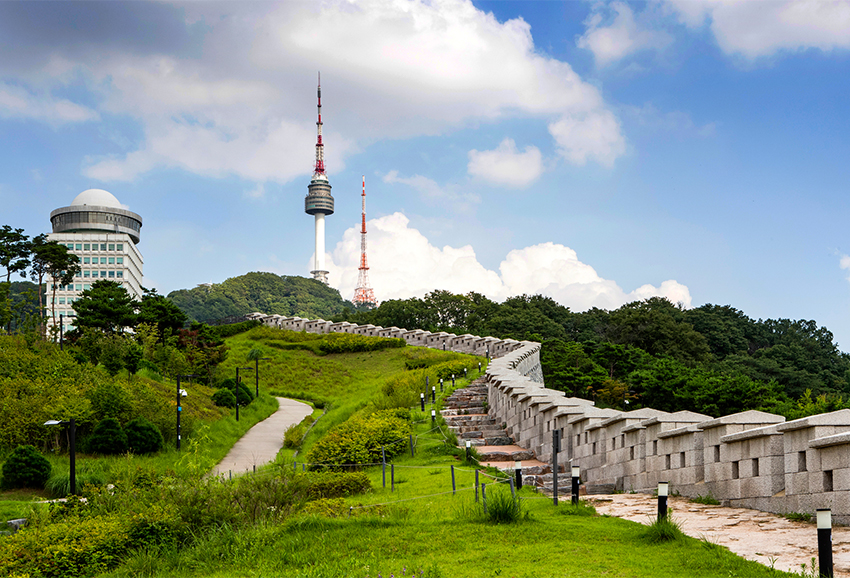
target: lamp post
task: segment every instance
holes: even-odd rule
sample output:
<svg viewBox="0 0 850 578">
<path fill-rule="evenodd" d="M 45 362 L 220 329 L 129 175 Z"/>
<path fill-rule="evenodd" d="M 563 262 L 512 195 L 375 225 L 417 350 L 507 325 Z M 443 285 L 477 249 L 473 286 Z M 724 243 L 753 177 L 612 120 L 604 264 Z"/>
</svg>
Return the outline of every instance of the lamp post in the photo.
<svg viewBox="0 0 850 578">
<path fill-rule="evenodd" d="M 64 334 L 63 336 L 64 330 L 64 314 L 60 313 L 59 318 L 60 316 L 60 350 L 64 351 Z"/>
<path fill-rule="evenodd" d="M 67 421 L 53 420 L 49 420 L 43 424 L 46 425 L 69 425 L 69 443 L 70 465 L 70 474 L 69 478 L 70 484 L 70 494 L 75 496 L 76 492 L 75 454 L 76 428 L 75 418 L 73 418 Z"/>
<path fill-rule="evenodd" d="M 255 389 L 256 387 L 255 397 L 259 397 L 259 360 L 270 360 L 272 358 L 264 357 L 262 358 L 255 358 Z"/>
<path fill-rule="evenodd" d="M 239 391 L 240 379 L 239 374 L 240 370 L 249 370 L 254 368 L 248 367 L 241 367 L 243 368 L 236 367 L 236 385 L 235 389 L 236 393 L 235 395 L 236 399 L 236 421 L 239 422 Z"/>
<path fill-rule="evenodd" d="M 181 398 L 187 396 L 187 392 L 180 387 L 181 383 L 181 378 L 191 378 L 198 376 L 195 374 L 188 374 L 184 375 L 177 375 L 176 380 L 176 438 L 176 449 L 179 451 L 181 447 L 182 429 L 181 431 L 181 417 L 182 411 Z"/>
</svg>

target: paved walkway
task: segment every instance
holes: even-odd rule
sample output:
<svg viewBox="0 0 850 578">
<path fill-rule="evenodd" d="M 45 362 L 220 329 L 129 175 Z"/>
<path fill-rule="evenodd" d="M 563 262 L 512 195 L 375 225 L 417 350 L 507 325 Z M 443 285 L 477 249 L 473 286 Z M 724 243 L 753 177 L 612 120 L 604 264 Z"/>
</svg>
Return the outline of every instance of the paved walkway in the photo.
<svg viewBox="0 0 850 578">
<path fill-rule="evenodd" d="M 673 520 L 679 523 L 685 533 L 695 538 L 703 538 L 726 547 L 739 556 L 785 571 L 800 573 L 802 563 L 810 567 L 812 557 L 818 558 L 816 524 L 790 521 L 774 514 L 750 509 L 703 505 L 689 502 L 685 497 L 669 497 Z M 600 514 L 606 514 L 646 524 L 653 521 L 657 510 L 657 498 L 647 494 L 587 495 Z M 839 578 L 850 578 L 850 527 L 836 527 L 833 530 L 834 577 Z"/>
<path fill-rule="evenodd" d="M 211 471 L 210 475 L 228 474 L 229 471 L 235 474 L 251 471 L 255 465 L 260 466 L 274 460 L 283 443 L 284 432 L 290 425 L 300 423 L 304 418 L 312 413 L 313 408 L 305 403 L 285 398 L 278 397 L 279 409 L 266 419 L 253 426 L 232 448 L 222 461 Z"/>
</svg>

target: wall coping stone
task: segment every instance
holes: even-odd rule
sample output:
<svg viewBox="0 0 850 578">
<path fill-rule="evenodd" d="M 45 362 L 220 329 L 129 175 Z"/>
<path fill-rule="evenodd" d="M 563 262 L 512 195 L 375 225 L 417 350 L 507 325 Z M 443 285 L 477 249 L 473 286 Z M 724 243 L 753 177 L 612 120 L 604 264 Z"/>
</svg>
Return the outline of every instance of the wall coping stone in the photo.
<svg viewBox="0 0 850 578">
<path fill-rule="evenodd" d="M 809 447 L 814 448 L 822 448 L 839 445 L 850 444 L 850 431 L 809 440 Z"/>
<path fill-rule="evenodd" d="M 561 406 L 556 412 L 554 417 L 556 418 L 568 415 L 573 415 L 582 414 L 587 411 L 587 408 L 591 406 L 567 405 L 565 406 Z"/>
<path fill-rule="evenodd" d="M 751 424 L 766 424 L 781 423 L 785 421 L 785 417 L 756 410 L 750 410 L 724 416 L 701 423 L 697 426 L 701 429 L 706 430 L 725 425 L 734 424 L 740 424 L 744 425 Z"/>
<path fill-rule="evenodd" d="M 621 433 L 627 433 L 643 429 L 646 429 L 642 422 L 632 424 L 628 425 L 621 429 Z"/>
<path fill-rule="evenodd" d="M 850 425 L 850 409 L 843 409 L 837 411 L 809 416 L 783 423 L 778 429 L 783 432 L 792 431 L 812 427 L 826 425 Z"/>
<path fill-rule="evenodd" d="M 642 420 L 660 415 L 666 414 L 669 412 L 664 412 L 660 410 L 656 410 L 651 408 L 643 408 L 627 412 L 622 412 L 618 415 L 613 416 L 603 421 L 603 425 L 606 426 L 625 420 Z"/>
<path fill-rule="evenodd" d="M 692 424 L 669 430 L 662 431 L 657 434 L 657 438 L 661 439 L 679 436 L 697 432 L 702 431 L 698 428 L 698 424 Z"/>
<path fill-rule="evenodd" d="M 571 425 L 579 423 L 586 420 L 595 419 L 604 419 L 618 413 L 616 410 L 595 408 L 597 407 L 591 407 L 581 415 L 568 420 L 568 424 Z"/>
<path fill-rule="evenodd" d="M 678 422 L 685 423 L 700 423 L 714 419 L 710 416 L 686 410 L 678 411 L 679 412 L 668 413 L 650 418 L 642 422 L 642 426 L 648 426 L 660 423 L 674 423 Z"/>
<path fill-rule="evenodd" d="M 778 431 L 778 425 L 770 425 L 768 426 L 760 427 L 725 435 L 720 438 L 721 443 L 728 443 L 768 436 L 782 435 L 782 432 Z"/>
</svg>

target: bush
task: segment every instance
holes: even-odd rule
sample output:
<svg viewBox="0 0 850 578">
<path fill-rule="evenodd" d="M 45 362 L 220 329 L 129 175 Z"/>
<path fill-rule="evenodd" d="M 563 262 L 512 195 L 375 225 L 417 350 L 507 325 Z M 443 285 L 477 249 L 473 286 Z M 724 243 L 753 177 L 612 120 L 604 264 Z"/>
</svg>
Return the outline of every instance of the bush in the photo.
<svg viewBox="0 0 850 578">
<path fill-rule="evenodd" d="M 339 498 L 367 492 L 372 489 L 370 480 L 364 472 L 320 472 L 310 474 L 310 484 L 308 495 L 310 500 Z"/>
<path fill-rule="evenodd" d="M 302 424 L 292 424 L 284 431 L 284 437 L 283 448 L 296 449 L 300 447 L 304 434 L 304 428 Z"/>
<path fill-rule="evenodd" d="M 129 422 L 124 429 L 127 439 L 127 447 L 136 454 L 145 454 L 157 452 L 163 448 L 164 442 L 162 434 L 155 425 L 143 417 L 139 417 Z"/>
<path fill-rule="evenodd" d="M 400 338 L 390 338 L 374 337 L 355 334 L 343 333 L 332 333 L 325 335 L 319 346 L 319 350 L 324 353 L 343 353 L 373 351 L 381 350 L 389 348 L 399 348 L 407 346 L 405 340 Z"/>
<path fill-rule="evenodd" d="M 87 440 L 87 448 L 89 452 L 108 455 L 121 454 L 127 451 L 127 436 L 116 419 L 112 418 L 106 418 L 99 422 Z"/>
<path fill-rule="evenodd" d="M 2 485 L 3 489 L 18 488 L 30 488 L 43 489 L 50 475 L 51 466 L 48 460 L 43 456 L 32 445 L 23 445 L 16 448 L 2 466 Z"/>
<path fill-rule="evenodd" d="M 383 446 L 388 458 L 403 452 L 407 447 L 407 442 L 411 429 L 410 423 L 395 416 L 393 410 L 376 412 L 366 416 L 355 416 L 330 430 L 328 434 L 317 442 L 306 456 L 310 463 L 334 467 L 377 463 L 381 460 Z"/>
<path fill-rule="evenodd" d="M 314 501 L 308 502 L 303 509 L 303 513 L 309 515 L 313 515 L 331 518 L 337 518 L 347 516 L 349 512 L 349 508 L 346 504 L 344 498 L 323 498 Z"/>
<path fill-rule="evenodd" d="M 254 392 L 243 383 L 238 383 L 238 397 L 239 405 L 243 407 L 249 405 L 254 398 Z M 228 389 L 236 396 L 237 381 L 233 378 L 228 378 L 222 382 L 221 386 Z M 232 407 L 235 407 L 235 399 Z"/>
<path fill-rule="evenodd" d="M 216 406 L 221 407 L 235 408 L 236 404 L 236 398 L 233 392 L 229 389 L 225 388 L 221 388 L 214 392 L 211 399 Z"/>
<path fill-rule="evenodd" d="M 523 507 L 520 498 L 514 496 L 510 491 L 492 485 L 493 490 L 487 494 L 486 505 L 486 511 L 484 516 L 487 521 L 497 524 L 514 523 L 521 521 L 523 517 Z"/>
</svg>

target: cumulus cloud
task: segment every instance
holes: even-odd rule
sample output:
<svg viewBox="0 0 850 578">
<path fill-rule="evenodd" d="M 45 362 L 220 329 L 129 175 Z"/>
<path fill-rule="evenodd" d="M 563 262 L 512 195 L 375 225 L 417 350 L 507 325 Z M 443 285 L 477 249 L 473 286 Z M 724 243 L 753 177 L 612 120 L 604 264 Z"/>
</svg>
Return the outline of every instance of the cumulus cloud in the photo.
<svg viewBox="0 0 850 578">
<path fill-rule="evenodd" d="M 379 300 L 419 297 L 432 290 L 443 289 L 457 293 L 478 292 L 500 301 L 510 296 L 522 294 L 545 294 L 576 311 L 597 307 L 611 309 L 632 301 L 659 295 L 691 307 L 691 297 L 687 287 L 673 280 L 664 281 L 657 287 L 647 284 L 627 293 L 614 281 L 601 278 L 591 266 L 580 261 L 574 250 L 562 245 L 549 242 L 511 251 L 500 264 L 498 272 L 487 269 L 478 260 L 472 246 L 436 248 L 417 230 L 409 226 L 409 219 L 399 213 L 368 221 L 369 239 L 368 253 L 371 283 Z M 345 298 L 353 295 L 358 276 L 360 239 L 358 228 L 352 227 L 345 232 L 342 239 L 327 258 L 331 282 Z"/>
<path fill-rule="evenodd" d="M 597 4 L 586 22 L 587 30 L 577 41 L 578 47 L 592 51 L 597 65 L 606 66 L 639 51 L 651 49 L 660 50 L 672 43 L 672 37 L 667 32 L 645 26 L 637 21 L 631 8 L 623 2 L 614 2 L 609 5 Z M 602 25 L 612 11 L 615 15 L 608 25 Z"/>
<path fill-rule="evenodd" d="M 604 110 L 582 115 L 566 115 L 559 120 L 550 124 L 548 128 L 550 133 L 556 141 L 560 155 L 572 163 L 578 165 L 584 165 L 588 159 L 594 159 L 604 166 L 612 166 L 615 160 L 625 152 L 625 141 L 620 130 L 620 123 L 610 111 Z"/>
<path fill-rule="evenodd" d="M 850 48 L 850 0 L 831 1 L 815 0 L 776 0 L 765 2 L 733 1 L 666 0 L 667 4 L 682 23 L 692 28 L 702 27 L 707 20 L 721 49 L 728 54 L 739 54 L 748 59 L 769 56 L 783 50 L 797 50 L 813 48 L 825 51 Z"/>
<path fill-rule="evenodd" d="M 539 149 L 532 145 L 527 146 L 523 152 L 519 152 L 514 141 L 509 138 L 505 138 L 496 149 L 487 151 L 469 150 L 468 174 L 498 185 L 521 188 L 529 185 L 538 179 L 543 170 L 541 153 Z"/>
<path fill-rule="evenodd" d="M 543 55 L 535 46 L 529 24 L 520 18 L 500 22 L 494 15 L 476 8 L 470 0 L 367 0 L 360 2 L 330 0 L 320 3 L 190 3 L 175 11 L 142 5 L 126 7 L 127 17 L 112 13 L 116 29 L 97 51 L 97 37 L 71 38 L 64 53 L 48 44 L 26 47 L 34 64 L 27 73 L 32 83 L 78 82 L 82 78 L 98 99 L 98 111 L 139 120 L 144 140 L 113 156 L 86 160 L 84 175 L 106 181 L 127 181 L 158 167 L 174 167 L 206 176 L 236 175 L 258 181 L 284 182 L 310 170 L 315 132 L 315 70 L 322 70 L 327 164 L 332 171 L 340 168 L 346 156 L 358 151 L 359 143 L 441 134 L 463 127 L 469 120 L 491 122 L 520 115 L 541 120 L 614 118 L 596 87 L 584 81 L 568 63 Z M 588 152 L 564 156 L 570 162 L 577 158 L 610 164 L 620 148 L 608 147 L 599 153 L 597 143 L 623 141 L 617 120 L 593 125 L 602 135 L 573 131 L 568 149 Z M 161 40 L 155 49 L 142 49 L 137 41 L 122 43 L 122 26 L 129 28 L 146 12 L 167 30 L 183 26 L 180 43 Z M 95 112 L 62 100 L 51 102 L 55 117 L 84 119 L 97 117 Z M 73 18 L 73 2 L 56 7 Z"/>
<path fill-rule="evenodd" d="M 100 118 L 97 112 L 89 108 L 74 103 L 66 99 L 56 98 L 48 94 L 34 94 L 21 87 L 0 82 L 0 118 L 39 120 L 54 125 L 94 121 Z"/>
<path fill-rule="evenodd" d="M 842 255 L 840 258 L 839 264 L 841 269 L 850 270 L 850 256 L 846 255 Z M 850 281 L 850 276 L 848 276 L 848 281 Z"/>
</svg>

